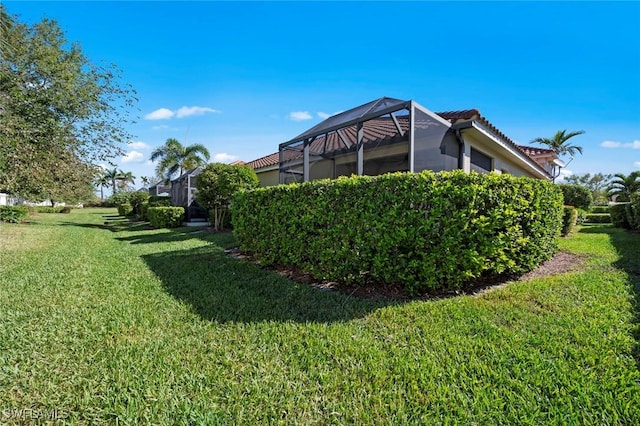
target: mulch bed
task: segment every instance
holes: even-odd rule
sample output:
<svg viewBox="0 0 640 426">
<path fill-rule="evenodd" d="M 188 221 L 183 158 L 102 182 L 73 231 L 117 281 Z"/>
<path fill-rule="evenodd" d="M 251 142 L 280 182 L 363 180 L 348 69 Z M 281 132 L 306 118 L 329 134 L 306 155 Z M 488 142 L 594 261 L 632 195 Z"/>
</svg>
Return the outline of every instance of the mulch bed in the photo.
<svg viewBox="0 0 640 426">
<path fill-rule="evenodd" d="M 537 268 L 521 276 L 504 275 L 498 276 L 483 277 L 470 282 L 457 291 L 435 291 L 419 295 L 412 295 L 399 285 L 387 284 L 364 285 L 360 286 L 324 280 L 318 280 L 308 273 L 297 268 L 289 266 L 274 266 L 265 268 L 276 272 L 282 276 L 298 283 L 309 285 L 321 291 L 336 292 L 350 296 L 372 300 L 399 301 L 437 299 L 458 296 L 464 294 L 480 294 L 503 286 L 510 281 L 524 281 L 545 276 L 555 275 L 576 270 L 580 268 L 583 259 L 579 256 L 566 252 L 559 252 L 551 259 L 543 263 Z M 235 248 L 225 251 L 232 257 L 252 262 L 259 265 L 259 261 Z"/>
</svg>

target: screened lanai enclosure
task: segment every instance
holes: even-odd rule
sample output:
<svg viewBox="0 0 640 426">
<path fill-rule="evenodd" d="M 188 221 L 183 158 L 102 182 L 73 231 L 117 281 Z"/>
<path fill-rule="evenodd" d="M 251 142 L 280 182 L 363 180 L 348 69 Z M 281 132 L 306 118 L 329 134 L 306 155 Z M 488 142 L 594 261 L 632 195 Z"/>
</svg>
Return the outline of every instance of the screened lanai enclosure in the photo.
<svg viewBox="0 0 640 426">
<path fill-rule="evenodd" d="M 279 183 L 288 183 L 353 175 L 377 175 L 389 172 L 402 171 L 420 172 L 427 169 L 437 171 L 461 168 L 461 152 L 459 140 L 449 122 L 415 102 L 384 97 L 328 118 L 292 140 L 279 145 Z"/>
</svg>

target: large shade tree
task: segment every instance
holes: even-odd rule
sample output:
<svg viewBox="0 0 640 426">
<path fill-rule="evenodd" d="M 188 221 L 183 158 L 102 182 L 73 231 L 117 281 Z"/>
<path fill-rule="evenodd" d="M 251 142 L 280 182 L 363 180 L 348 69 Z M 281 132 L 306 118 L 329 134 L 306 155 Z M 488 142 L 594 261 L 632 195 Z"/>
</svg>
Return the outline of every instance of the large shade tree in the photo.
<svg viewBox="0 0 640 426">
<path fill-rule="evenodd" d="M 196 144 L 184 146 L 175 138 L 168 138 L 164 145 L 154 150 L 151 154 L 150 161 L 158 161 L 156 172 L 159 176 L 163 176 L 166 181 L 170 181 L 176 174 L 180 176 L 186 171 L 206 164 L 210 157 L 209 151 L 201 144 Z"/>
<path fill-rule="evenodd" d="M 27 199 L 41 200 L 56 192 L 65 197 L 76 183 L 78 190 L 92 184 L 92 173 L 84 173 L 89 168 L 123 154 L 122 144 L 132 138 L 124 128 L 130 123 L 129 114 L 135 101 L 134 92 L 120 81 L 118 70 L 112 66 L 104 67 L 93 64 L 83 53 L 78 43 L 68 43 L 60 26 L 53 20 L 45 19 L 32 25 L 21 24 L 16 17 L 10 16 L 5 6 L 0 4 L 0 134 L 0 189 Z M 78 182 L 78 171 L 86 176 Z"/>
<path fill-rule="evenodd" d="M 547 146 L 551 149 L 555 151 L 558 156 L 568 155 L 572 157 L 577 153 L 583 154 L 583 147 L 572 144 L 569 140 L 574 137 L 586 133 L 582 130 L 569 132 L 565 129 L 556 132 L 554 136 L 550 138 L 542 137 L 538 137 L 531 142 L 542 144 Z"/>
</svg>

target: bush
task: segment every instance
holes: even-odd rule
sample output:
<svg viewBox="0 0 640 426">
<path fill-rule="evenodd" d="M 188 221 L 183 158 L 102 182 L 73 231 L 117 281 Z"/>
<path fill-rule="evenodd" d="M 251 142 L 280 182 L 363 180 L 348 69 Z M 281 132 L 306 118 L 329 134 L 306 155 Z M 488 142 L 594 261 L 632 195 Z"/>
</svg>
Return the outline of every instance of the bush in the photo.
<svg viewBox="0 0 640 426">
<path fill-rule="evenodd" d="M 164 206 L 168 207 L 171 206 L 171 197 L 169 196 L 150 196 L 148 200 L 149 204 L 149 206 L 154 207 L 159 207 Z"/>
<path fill-rule="evenodd" d="M 626 205 L 625 210 L 627 219 L 630 229 L 640 230 L 640 197 L 636 198 Z"/>
<path fill-rule="evenodd" d="M 64 206 L 60 211 L 60 213 L 67 214 L 71 212 L 72 208 L 73 207 L 68 206 Z"/>
<path fill-rule="evenodd" d="M 35 206 L 33 209 L 34 212 L 39 213 L 46 213 L 44 214 L 53 213 L 70 213 L 72 207 L 68 206 L 58 206 L 54 207 L 48 206 Z"/>
<path fill-rule="evenodd" d="M 579 209 L 576 209 L 577 213 L 577 217 L 576 224 L 581 225 L 585 223 L 586 221 L 588 213 L 589 214 L 586 210 L 577 208 Z"/>
<path fill-rule="evenodd" d="M 562 193 L 550 182 L 504 175 L 452 172 L 396 173 L 372 177 L 366 176 L 314 181 L 301 184 L 281 185 L 237 193 L 233 205 L 233 224 L 242 250 L 253 254 L 265 265 L 281 264 L 297 266 L 319 278 L 358 283 L 397 283 L 412 291 L 458 288 L 469 280 L 487 274 L 522 273 L 532 269 L 555 253 L 562 225 Z"/>
<path fill-rule="evenodd" d="M 120 191 L 110 196 L 105 200 L 104 204 L 108 207 L 116 207 L 120 205 L 129 203 L 130 196 L 135 192 L 127 191 Z"/>
<path fill-rule="evenodd" d="M 604 214 L 596 213 L 592 213 L 587 215 L 586 222 L 589 223 L 612 223 L 611 215 L 608 213 Z"/>
<path fill-rule="evenodd" d="M 141 205 L 146 202 L 150 198 L 150 194 L 145 191 L 138 191 L 132 192 L 129 196 L 129 203 L 132 207 L 133 213 L 140 217 L 142 217 Z"/>
<path fill-rule="evenodd" d="M 183 207 L 148 207 L 147 214 L 151 225 L 156 228 L 172 228 L 182 226 L 185 211 Z"/>
<path fill-rule="evenodd" d="M 619 204 L 614 204 L 610 206 L 609 210 L 611 221 L 615 227 L 618 227 L 626 229 L 631 229 L 631 226 L 627 218 L 626 205 L 629 203 L 621 203 Z"/>
<path fill-rule="evenodd" d="M 218 163 L 213 163 L 206 166 L 199 175 L 196 184 L 198 191 L 196 195 L 196 199 L 199 205 L 209 210 L 209 216 L 211 224 L 216 231 L 222 229 L 228 216 L 227 214 L 234 194 L 239 191 L 248 190 L 255 188 L 259 186 L 259 180 L 255 172 L 251 167 L 243 165 L 230 165 Z"/>
<path fill-rule="evenodd" d="M 568 236 L 572 232 L 575 227 L 577 223 L 578 215 L 578 209 L 572 206 L 564 206 L 563 212 L 562 225 L 561 236 Z"/>
<path fill-rule="evenodd" d="M 593 201 L 593 197 L 591 191 L 583 186 L 572 184 L 558 184 L 558 186 L 562 191 L 564 200 L 564 204 L 572 206 L 586 210 L 589 210 Z"/>
<path fill-rule="evenodd" d="M 609 206 L 607 205 L 605 206 L 602 205 L 598 206 L 593 206 L 590 211 L 591 213 L 595 213 L 600 214 L 609 213 Z"/>
<path fill-rule="evenodd" d="M 0 222 L 15 223 L 21 223 L 25 219 L 29 212 L 28 207 L 18 206 L 0 206 Z"/>
<path fill-rule="evenodd" d="M 121 216 L 129 216 L 133 213 L 133 209 L 130 204 L 126 203 L 124 204 L 119 204 L 117 208 L 118 210 L 118 214 Z"/>
</svg>

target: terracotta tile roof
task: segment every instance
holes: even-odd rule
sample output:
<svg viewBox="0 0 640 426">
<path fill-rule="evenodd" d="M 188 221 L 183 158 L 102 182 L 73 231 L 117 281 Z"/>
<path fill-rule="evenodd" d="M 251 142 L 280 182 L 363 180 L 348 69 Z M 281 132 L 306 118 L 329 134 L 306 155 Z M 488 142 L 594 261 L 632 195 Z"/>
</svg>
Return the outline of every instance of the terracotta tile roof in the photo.
<svg viewBox="0 0 640 426">
<path fill-rule="evenodd" d="M 254 169 L 264 168 L 275 165 L 279 164 L 279 151 L 274 153 L 270 154 L 252 161 L 245 163 Z"/>
<path fill-rule="evenodd" d="M 467 110 L 436 112 L 437 115 L 453 124 L 473 120 L 478 121 L 523 154 L 535 161 L 538 156 L 553 154 L 552 150 L 519 145 L 514 142 L 480 114 L 479 109 L 467 109 Z M 394 123 L 390 118 L 384 117 L 364 122 L 364 142 L 369 143 L 373 142 L 382 143 L 400 138 Z M 337 132 L 333 132 L 328 135 L 317 137 L 310 145 L 311 154 L 335 151 L 347 148 Z M 277 152 L 246 163 L 257 170 L 279 164 L 279 153 Z M 357 130 L 356 125 L 344 127 L 341 131 L 345 140 L 351 146 L 357 142 Z M 396 117 L 403 132 L 407 131 L 409 123 L 408 115 Z M 301 150 L 292 149 L 285 151 L 285 158 L 290 160 L 301 156 Z"/>
</svg>

